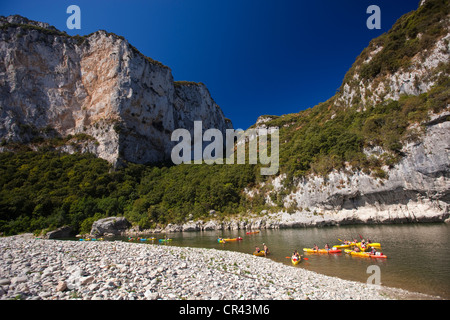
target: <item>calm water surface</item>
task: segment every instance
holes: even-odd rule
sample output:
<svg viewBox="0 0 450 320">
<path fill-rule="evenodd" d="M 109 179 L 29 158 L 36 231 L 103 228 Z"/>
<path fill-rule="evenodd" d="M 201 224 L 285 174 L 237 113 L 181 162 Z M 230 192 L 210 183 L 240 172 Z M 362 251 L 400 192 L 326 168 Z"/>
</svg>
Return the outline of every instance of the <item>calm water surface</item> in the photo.
<svg viewBox="0 0 450 320">
<path fill-rule="evenodd" d="M 446 299 L 450 299 L 450 225 L 443 223 L 438 224 L 410 224 L 404 225 L 354 226 L 269 230 L 261 230 L 259 234 L 247 235 L 245 230 L 172 233 L 168 235 L 174 240 L 169 245 L 192 247 L 211 248 L 249 253 L 254 251 L 255 246 L 262 247 L 262 243 L 266 243 L 271 252 L 268 258 L 289 265 L 344 279 L 365 282 L 371 274 L 367 274 L 367 267 L 374 264 L 380 267 L 382 285 L 439 296 Z M 374 259 L 350 256 L 344 253 L 327 255 L 311 254 L 304 254 L 310 260 L 302 261 L 298 266 L 293 266 L 287 257 L 296 249 L 303 254 L 302 249 L 306 247 L 312 247 L 315 243 L 322 249 L 326 242 L 333 246 L 340 243 L 337 239 L 360 239 L 359 235 L 374 242 L 380 242 L 382 246 L 381 250 L 389 259 Z M 221 244 L 216 241 L 218 237 L 230 238 L 239 236 L 243 237 L 243 241 Z M 155 234 L 156 239 L 162 238 L 164 234 Z"/>
</svg>

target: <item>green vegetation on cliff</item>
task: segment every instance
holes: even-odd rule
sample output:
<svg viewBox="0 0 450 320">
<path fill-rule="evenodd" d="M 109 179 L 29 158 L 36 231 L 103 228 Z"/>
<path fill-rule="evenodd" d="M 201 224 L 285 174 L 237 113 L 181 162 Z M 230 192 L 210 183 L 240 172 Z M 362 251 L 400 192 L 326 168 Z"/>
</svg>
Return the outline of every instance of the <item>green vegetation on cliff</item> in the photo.
<svg viewBox="0 0 450 320">
<path fill-rule="evenodd" d="M 113 170 L 106 161 L 87 154 L 77 154 L 71 155 L 54 152 L 30 152 L 23 151 L 14 153 L 0 153 L 0 233 L 11 234 L 47 229 L 53 229 L 63 225 L 70 225 L 81 232 L 89 232 L 92 224 L 95 220 L 109 216 L 124 215 L 132 222 L 144 228 L 154 227 L 158 224 L 177 223 L 192 215 L 192 218 L 206 218 L 212 208 L 220 214 L 244 211 L 246 204 L 242 189 L 256 182 L 255 167 L 248 165 L 184 165 L 168 167 L 161 167 L 130 164 L 125 168 Z"/>
<path fill-rule="evenodd" d="M 375 106 L 367 106 L 364 110 L 360 110 L 358 106 L 347 108 L 337 108 L 333 106 L 333 98 L 310 109 L 295 114 L 291 114 L 279 117 L 265 123 L 268 126 L 280 126 L 280 171 L 291 177 L 304 176 L 311 173 L 323 175 L 328 173 L 335 169 L 342 169 L 349 163 L 354 170 L 359 169 L 383 178 L 385 175 L 380 168 L 385 165 L 392 166 L 400 160 L 402 156 L 401 149 L 405 143 L 416 140 L 423 133 L 424 127 L 415 125 L 426 121 L 430 113 L 440 113 L 450 102 L 450 79 L 446 76 L 442 76 L 439 82 L 427 93 L 416 96 L 403 96 L 397 101 L 389 100 Z M 385 152 L 381 158 L 370 157 L 363 151 L 377 146 L 382 147 Z M 449 69 L 449 63 L 445 67 Z M 448 76 L 450 71 L 446 70 Z"/>
<path fill-rule="evenodd" d="M 349 83 L 356 71 L 356 67 L 361 67 L 359 74 L 362 79 L 366 80 L 393 74 L 401 68 L 408 68 L 412 58 L 418 54 L 424 59 L 438 39 L 447 33 L 448 23 L 448 16 L 450 12 L 450 6 L 448 0 L 429 0 L 416 10 L 402 16 L 393 26 L 388 32 L 372 40 L 366 49 L 364 49 L 346 75 L 343 83 Z M 369 58 L 369 53 L 378 48 L 382 50 L 367 63 L 362 63 Z"/>
</svg>

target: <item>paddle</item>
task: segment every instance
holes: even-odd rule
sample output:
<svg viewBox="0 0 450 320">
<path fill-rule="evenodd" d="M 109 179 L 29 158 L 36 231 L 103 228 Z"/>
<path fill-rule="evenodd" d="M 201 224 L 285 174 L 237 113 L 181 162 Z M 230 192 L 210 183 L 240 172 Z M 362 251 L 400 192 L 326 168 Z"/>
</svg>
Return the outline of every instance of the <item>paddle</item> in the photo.
<svg viewBox="0 0 450 320">
<path fill-rule="evenodd" d="M 309 258 L 304 257 L 300 258 L 304 260 L 309 260 Z M 291 259 L 291 257 L 290 257 L 286 257 L 284 258 Z"/>
</svg>

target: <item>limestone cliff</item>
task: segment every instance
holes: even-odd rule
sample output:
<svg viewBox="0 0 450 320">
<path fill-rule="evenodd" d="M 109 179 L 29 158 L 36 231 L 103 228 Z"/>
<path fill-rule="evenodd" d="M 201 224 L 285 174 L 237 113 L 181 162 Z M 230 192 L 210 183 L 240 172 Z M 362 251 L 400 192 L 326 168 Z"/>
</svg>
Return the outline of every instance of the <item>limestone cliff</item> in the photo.
<svg viewBox="0 0 450 320">
<path fill-rule="evenodd" d="M 19 16 L 0 17 L 0 138 L 4 150 L 9 143 L 32 143 L 36 148 L 43 139 L 57 137 L 63 138 L 66 143 L 59 147 L 69 152 L 75 149 L 91 152 L 114 164 L 123 160 L 139 163 L 159 162 L 169 159 L 173 144 L 170 140 L 171 131 L 181 127 L 190 130 L 194 120 L 202 120 L 205 128 L 216 128 L 222 130 L 233 126 L 213 100 L 204 85 L 187 82 L 174 82 L 170 68 L 141 54 L 122 37 L 101 30 L 87 36 L 70 36 L 44 23 L 32 21 Z"/>
<path fill-rule="evenodd" d="M 295 190 L 285 197 L 285 207 L 295 206 L 295 211 L 290 213 L 281 212 L 272 216 L 284 226 L 301 225 L 314 225 L 356 223 L 382 223 L 432 221 L 442 221 L 448 218 L 450 213 L 450 122 L 448 118 L 450 110 L 432 118 L 427 124 L 427 132 L 421 141 L 406 145 L 403 150 L 406 155 L 400 163 L 388 170 L 388 178 L 380 179 L 360 171 L 356 171 L 351 174 L 344 170 L 336 170 L 326 176 L 318 176 L 312 175 L 299 181 Z M 280 190 L 283 177 L 279 176 L 274 182 L 275 190 Z"/>
</svg>

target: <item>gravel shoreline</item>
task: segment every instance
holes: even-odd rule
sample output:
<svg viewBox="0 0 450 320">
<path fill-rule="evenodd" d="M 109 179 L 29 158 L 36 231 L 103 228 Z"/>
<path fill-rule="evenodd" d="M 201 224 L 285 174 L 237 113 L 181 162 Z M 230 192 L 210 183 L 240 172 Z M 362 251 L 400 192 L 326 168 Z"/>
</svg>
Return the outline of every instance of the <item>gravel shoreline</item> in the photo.
<svg viewBox="0 0 450 320">
<path fill-rule="evenodd" d="M 0 238 L 0 300 L 21 299 L 42 300 L 67 300 L 71 299 L 94 300 L 171 300 L 175 299 L 198 300 L 283 300 L 364 299 L 424 299 L 437 298 L 404 290 L 370 285 L 323 275 L 310 271 L 242 253 L 212 249 L 193 248 L 131 243 L 116 241 L 84 242 L 37 239 L 30 234 Z"/>
</svg>

